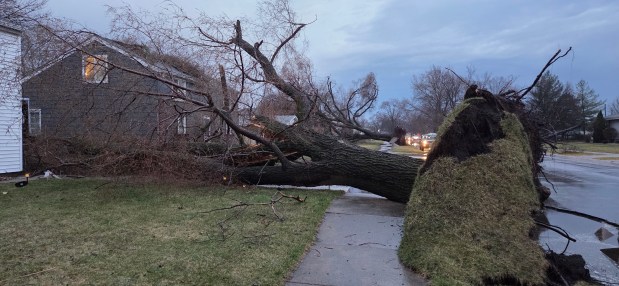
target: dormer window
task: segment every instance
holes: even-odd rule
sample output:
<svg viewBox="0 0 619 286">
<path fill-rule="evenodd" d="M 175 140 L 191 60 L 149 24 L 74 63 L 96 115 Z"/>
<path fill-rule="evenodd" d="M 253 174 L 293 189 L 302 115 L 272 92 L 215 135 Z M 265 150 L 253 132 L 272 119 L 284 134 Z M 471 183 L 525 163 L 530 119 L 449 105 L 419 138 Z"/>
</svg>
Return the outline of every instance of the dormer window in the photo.
<svg viewBox="0 0 619 286">
<path fill-rule="evenodd" d="M 108 65 L 108 55 L 85 55 L 83 58 L 83 77 L 86 82 L 93 83 L 108 83 L 108 74 L 107 76 L 109 70 Z"/>
</svg>

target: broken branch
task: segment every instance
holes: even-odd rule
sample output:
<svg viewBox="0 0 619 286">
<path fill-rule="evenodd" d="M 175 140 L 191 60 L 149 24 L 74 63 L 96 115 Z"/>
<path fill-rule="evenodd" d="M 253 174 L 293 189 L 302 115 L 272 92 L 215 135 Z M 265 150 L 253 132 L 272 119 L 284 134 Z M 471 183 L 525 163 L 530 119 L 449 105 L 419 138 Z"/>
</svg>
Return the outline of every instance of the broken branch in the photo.
<svg viewBox="0 0 619 286">
<path fill-rule="evenodd" d="M 546 64 L 537 76 L 533 83 L 527 88 L 524 89 L 518 92 L 519 93 L 523 91 L 525 91 L 516 99 L 520 100 L 527 94 L 531 91 L 533 87 L 535 87 L 538 82 L 545 71 L 553 64 L 559 59 L 567 55 L 572 49 L 572 47 L 568 47 L 570 48 L 563 54 L 559 56 L 560 52 L 561 54 L 561 49 L 558 50 L 551 58 Z"/>
<path fill-rule="evenodd" d="M 598 222 L 602 222 L 611 225 L 615 227 L 619 227 L 619 223 L 612 222 L 603 218 L 580 212 L 567 209 L 550 206 L 545 205 L 542 207 L 546 208 L 561 212 L 578 216 L 590 219 Z"/>
</svg>

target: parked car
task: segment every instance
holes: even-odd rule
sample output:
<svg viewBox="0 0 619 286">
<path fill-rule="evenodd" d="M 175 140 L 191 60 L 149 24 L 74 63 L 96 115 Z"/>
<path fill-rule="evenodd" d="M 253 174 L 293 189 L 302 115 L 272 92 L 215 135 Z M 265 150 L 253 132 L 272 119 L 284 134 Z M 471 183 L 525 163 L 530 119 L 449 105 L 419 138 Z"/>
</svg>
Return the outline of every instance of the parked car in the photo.
<svg viewBox="0 0 619 286">
<path fill-rule="evenodd" d="M 407 133 L 405 139 L 406 137 L 406 144 L 408 145 L 415 146 L 419 146 L 419 144 L 421 141 L 421 135 Z"/>
<path fill-rule="evenodd" d="M 436 139 L 437 134 L 435 133 L 430 133 L 422 135 L 421 141 L 419 145 L 420 150 L 423 151 L 430 149 L 431 149 Z"/>
</svg>

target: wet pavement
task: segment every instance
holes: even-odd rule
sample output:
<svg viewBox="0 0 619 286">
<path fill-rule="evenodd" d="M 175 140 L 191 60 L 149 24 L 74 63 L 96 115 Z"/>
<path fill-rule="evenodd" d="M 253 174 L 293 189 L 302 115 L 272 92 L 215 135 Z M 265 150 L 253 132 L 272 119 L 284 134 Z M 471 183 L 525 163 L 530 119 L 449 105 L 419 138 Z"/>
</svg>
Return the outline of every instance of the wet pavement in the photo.
<svg viewBox="0 0 619 286">
<path fill-rule="evenodd" d="M 405 205 L 389 201 L 383 198 L 351 187 L 345 195 L 333 201 L 327 212 L 318 232 L 317 239 L 290 278 L 286 285 L 290 286 L 311 285 L 428 285 L 425 280 L 401 264 L 397 256 L 397 249 L 400 243 Z"/>
<path fill-rule="evenodd" d="M 554 186 L 554 190 L 546 205 L 569 209 L 607 219 L 612 222 L 619 223 L 619 155 L 613 154 L 599 154 L 591 156 L 569 156 L 557 155 L 546 157 L 542 165 L 548 179 Z M 619 264 L 603 253 L 600 249 L 619 248 L 619 230 L 615 227 L 585 218 L 580 217 L 547 209 L 546 213 L 550 224 L 557 225 L 564 229 L 578 241 L 569 244 L 565 254 L 579 254 L 583 256 L 593 277 L 608 284 L 614 284 L 619 283 Z M 544 231 L 540 236 L 540 245 L 545 248 L 549 248 L 559 253 L 566 247 L 566 239 L 551 231 Z M 598 160 L 594 157 L 617 157 L 617 160 Z M 552 188 L 551 184 L 544 182 L 548 187 Z M 600 238 L 596 237 L 596 232 L 600 233 Z"/>
</svg>

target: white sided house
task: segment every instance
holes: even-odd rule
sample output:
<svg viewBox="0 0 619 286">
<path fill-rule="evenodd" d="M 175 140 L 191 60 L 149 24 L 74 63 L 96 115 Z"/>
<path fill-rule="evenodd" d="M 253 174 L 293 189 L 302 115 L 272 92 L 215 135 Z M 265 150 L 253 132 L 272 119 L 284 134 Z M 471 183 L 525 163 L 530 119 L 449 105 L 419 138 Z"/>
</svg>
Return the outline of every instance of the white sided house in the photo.
<svg viewBox="0 0 619 286">
<path fill-rule="evenodd" d="M 21 32 L 17 29 L 8 24 L 0 22 L 0 174 L 6 173 L 19 172 L 23 170 L 22 120 L 22 102 L 20 76 L 21 50 Z"/>
</svg>

